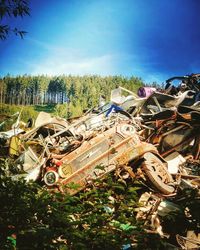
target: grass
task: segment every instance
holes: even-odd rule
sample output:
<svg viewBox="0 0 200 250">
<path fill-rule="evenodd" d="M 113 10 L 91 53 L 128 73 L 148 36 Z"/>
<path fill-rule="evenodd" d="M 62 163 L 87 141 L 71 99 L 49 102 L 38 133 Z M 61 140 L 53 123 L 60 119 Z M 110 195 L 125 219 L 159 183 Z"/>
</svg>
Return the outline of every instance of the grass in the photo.
<svg viewBox="0 0 200 250">
<path fill-rule="evenodd" d="M 34 110 L 37 112 L 43 112 L 41 111 L 49 113 L 54 113 L 56 109 L 57 104 L 56 106 L 56 104 L 48 104 L 44 105 L 36 105 L 34 106 Z"/>
<path fill-rule="evenodd" d="M 57 116 L 61 117 L 66 118 L 67 114 L 67 111 L 66 104 L 48 104 L 44 105 L 26 106 L 11 105 L 5 104 L 0 104 L 0 131 L 7 131 L 5 130 L 11 129 L 11 125 L 15 123 L 17 119 L 19 114 L 20 114 L 20 120 L 26 123 L 30 117 L 34 120 L 36 119 L 40 111 L 41 112 L 45 112 L 49 113 L 53 116 Z"/>
<path fill-rule="evenodd" d="M 20 120 L 24 122 L 27 122 L 29 118 L 36 119 L 36 118 L 39 112 L 35 111 L 34 106 L 21 106 L 4 104 L 0 104 L 0 131 L 4 131 L 10 129 L 13 123 L 14 124 L 17 120 L 19 113 L 20 115 Z"/>
<path fill-rule="evenodd" d="M 20 121 L 27 122 L 31 117 L 34 121 L 36 119 L 39 113 L 40 112 L 44 112 L 49 113 L 53 116 L 57 116 L 59 117 L 66 118 L 65 119 L 79 116 L 83 114 L 81 107 L 71 105 L 73 106 L 68 107 L 67 104 L 48 104 L 42 105 L 24 106 L 16 105 L 0 104 L 0 131 L 4 131 L 10 129 L 13 123 L 14 124 L 15 123 L 18 117 L 18 113 L 20 113 Z"/>
</svg>

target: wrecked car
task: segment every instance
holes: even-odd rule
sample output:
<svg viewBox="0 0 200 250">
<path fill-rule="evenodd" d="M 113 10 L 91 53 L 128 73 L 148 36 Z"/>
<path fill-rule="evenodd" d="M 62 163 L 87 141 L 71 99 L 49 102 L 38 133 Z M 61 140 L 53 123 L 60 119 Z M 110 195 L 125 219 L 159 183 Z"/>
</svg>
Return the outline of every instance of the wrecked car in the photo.
<svg viewBox="0 0 200 250">
<path fill-rule="evenodd" d="M 102 177 L 108 173 L 114 170 L 119 166 L 130 166 L 131 171 L 134 172 L 134 168 L 131 168 L 131 166 L 135 161 L 139 160 L 143 161 L 141 169 L 146 174 L 147 178 L 151 181 L 152 185 L 165 194 L 170 194 L 174 192 L 175 188 L 172 177 L 167 169 L 167 163 L 158 153 L 156 149 L 152 144 L 141 142 L 133 125 L 126 124 L 119 124 L 89 140 L 82 143 L 82 145 L 75 150 L 63 157 L 52 155 L 52 160 L 50 166 L 46 165 L 46 172 L 44 175 L 44 182 L 49 186 L 53 185 L 64 186 L 72 182 L 80 185 L 81 190 L 88 182 L 98 177 Z M 98 166 L 103 166 L 103 170 L 95 167 Z"/>
<path fill-rule="evenodd" d="M 80 120 L 71 124 L 55 121 L 55 119 L 50 122 L 40 124 L 23 134 L 12 137 L 11 144 L 14 145 L 14 141 L 18 140 L 16 144 L 15 152 L 12 147 L 12 153 L 17 157 L 15 161 L 20 170 L 25 171 L 25 180 L 38 180 L 42 181 L 49 187 L 53 187 L 63 189 L 68 183 L 73 182 L 80 185 L 80 189 L 84 188 L 88 181 L 98 177 L 102 177 L 122 165 L 131 167 L 134 161 L 142 160 L 141 168 L 147 178 L 156 189 L 166 194 L 171 194 L 175 191 L 174 181 L 167 169 L 167 162 L 159 154 L 155 146 L 149 143 L 142 142 L 136 128 L 135 124 L 132 120 L 120 113 L 107 117 L 103 114 L 81 118 Z M 96 166 L 104 166 L 104 171 L 97 169 Z M 135 172 L 134 167 L 130 171 Z"/>
</svg>

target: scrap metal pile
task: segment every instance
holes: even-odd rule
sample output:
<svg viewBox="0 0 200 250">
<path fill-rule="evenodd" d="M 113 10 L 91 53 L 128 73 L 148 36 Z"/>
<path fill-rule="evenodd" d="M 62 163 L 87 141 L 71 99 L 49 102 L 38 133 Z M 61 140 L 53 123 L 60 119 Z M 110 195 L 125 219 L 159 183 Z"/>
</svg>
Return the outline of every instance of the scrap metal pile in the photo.
<svg viewBox="0 0 200 250">
<path fill-rule="evenodd" d="M 169 78 L 166 82 L 165 89 L 156 90 L 155 88 L 141 87 L 137 95 L 121 87 L 111 91 L 111 98 L 109 103 L 103 103 L 97 108 L 91 109 L 80 118 L 69 121 L 59 118 L 53 118 L 48 114 L 41 112 L 34 124 L 23 124 L 19 121 L 14 124 L 12 130 L 0 133 L 0 148 L 2 157 L 9 155 L 14 161 L 16 176 L 24 176 L 26 180 L 34 180 L 61 191 L 67 191 L 73 194 L 78 191 L 67 189 L 66 185 L 72 182 L 79 184 L 81 190 L 90 182 L 98 177 L 102 177 L 118 168 L 123 168 L 131 178 L 138 178 L 144 181 L 150 190 L 144 193 L 140 199 L 141 207 L 138 212 L 138 219 L 150 218 L 150 220 L 157 219 L 179 208 L 172 201 L 178 199 L 179 190 L 192 189 L 199 190 L 200 182 L 200 142 L 200 74 L 194 74 L 186 76 Z M 189 249 L 200 246 L 199 234 L 190 233 L 190 237 L 177 235 L 177 240 L 182 249 Z M 151 229 L 163 235 L 162 227 L 152 222 Z M 101 165 L 105 168 L 96 168 Z M 178 81 L 178 85 L 174 83 Z"/>
</svg>

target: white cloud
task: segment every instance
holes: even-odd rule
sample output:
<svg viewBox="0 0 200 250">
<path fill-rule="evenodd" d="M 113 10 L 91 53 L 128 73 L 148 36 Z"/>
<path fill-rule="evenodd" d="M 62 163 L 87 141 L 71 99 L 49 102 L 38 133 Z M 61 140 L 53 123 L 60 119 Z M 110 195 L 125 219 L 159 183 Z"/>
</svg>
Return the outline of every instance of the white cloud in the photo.
<svg viewBox="0 0 200 250">
<path fill-rule="evenodd" d="M 150 83 L 156 81 L 157 83 L 161 83 L 165 80 L 165 76 L 156 72 L 152 72 L 151 68 L 153 63 L 155 67 L 156 65 L 153 59 L 153 55 L 143 56 L 145 55 L 139 55 L 136 50 L 135 54 L 122 53 L 118 53 L 99 55 L 88 55 L 90 52 L 83 47 L 78 49 L 67 46 L 66 47 L 54 45 L 37 40 L 33 38 L 29 38 L 29 41 L 33 47 L 35 47 L 44 52 L 42 58 L 38 61 L 35 57 L 22 63 L 28 67 L 30 74 L 35 75 L 46 74 L 51 76 L 56 75 L 63 75 L 61 74 L 70 75 L 68 74 L 75 75 L 98 74 L 99 75 L 113 75 L 118 74 L 130 76 L 131 75 L 137 76 L 142 78 L 146 83 Z"/>
<path fill-rule="evenodd" d="M 84 49 L 85 48 L 76 49 L 68 47 L 58 46 L 51 45 L 35 39 L 29 37 L 29 41 L 34 47 L 38 47 L 44 51 L 46 55 L 46 58 L 43 54 L 42 59 L 36 61 L 36 59 L 30 61 L 22 62 L 28 67 L 31 74 L 34 75 L 42 74 L 55 75 L 67 74 L 78 75 L 93 74 L 108 75 L 112 74 L 113 70 L 113 65 L 115 61 L 115 55 L 109 54 L 100 55 L 96 56 L 89 56 Z"/>
<path fill-rule="evenodd" d="M 97 57 L 87 58 L 77 57 L 73 58 L 72 56 L 53 55 L 35 64 L 31 64 L 32 72 L 30 72 L 34 75 L 39 74 L 58 75 L 65 74 L 79 75 L 92 74 L 110 74 L 112 66 L 112 56 L 108 55 L 105 55 Z"/>
</svg>

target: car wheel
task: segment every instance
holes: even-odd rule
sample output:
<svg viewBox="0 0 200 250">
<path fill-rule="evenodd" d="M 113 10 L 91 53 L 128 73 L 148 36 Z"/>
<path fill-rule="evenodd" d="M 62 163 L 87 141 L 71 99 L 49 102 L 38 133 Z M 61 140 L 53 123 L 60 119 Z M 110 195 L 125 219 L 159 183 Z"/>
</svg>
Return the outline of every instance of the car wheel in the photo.
<svg viewBox="0 0 200 250">
<path fill-rule="evenodd" d="M 150 152 L 144 154 L 144 160 L 142 164 L 142 169 L 145 173 L 147 177 L 157 190 L 158 190 L 164 194 L 170 194 L 174 193 L 175 189 L 175 187 L 173 179 L 171 175 L 165 165 L 157 156 Z"/>
</svg>

